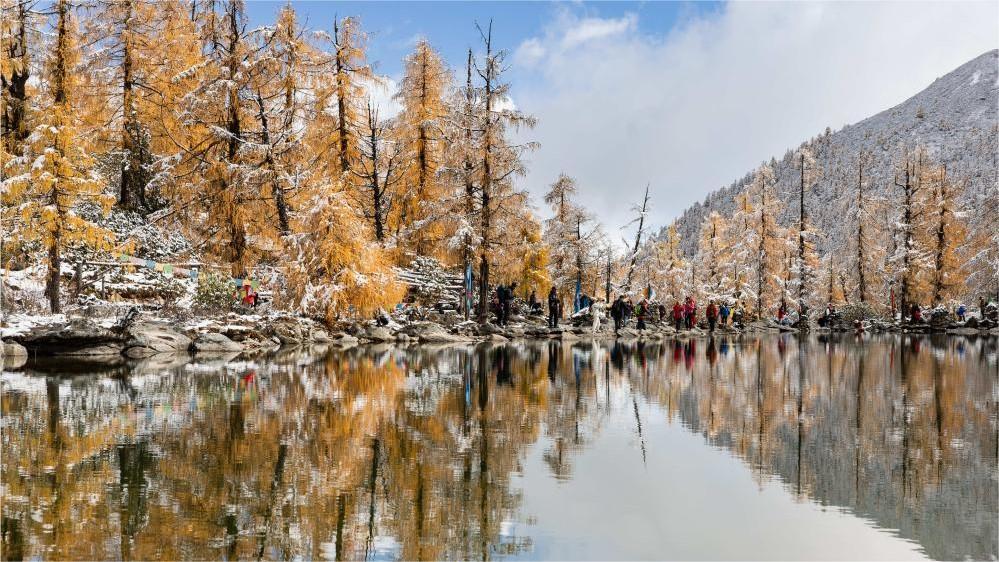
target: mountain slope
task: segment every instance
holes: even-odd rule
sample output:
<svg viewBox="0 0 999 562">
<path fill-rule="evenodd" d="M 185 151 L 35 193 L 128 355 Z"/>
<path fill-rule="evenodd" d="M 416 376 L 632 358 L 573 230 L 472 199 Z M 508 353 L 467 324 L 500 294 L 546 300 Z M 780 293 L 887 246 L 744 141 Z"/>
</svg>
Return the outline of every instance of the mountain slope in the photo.
<svg viewBox="0 0 999 562">
<path fill-rule="evenodd" d="M 972 210 L 972 220 L 980 222 L 983 217 L 974 215 L 984 206 L 980 203 L 987 197 L 997 198 L 997 162 L 999 117 L 999 49 L 983 54 L 933 82 L 929 87 L 899 105 L 835 132 L 828 131 L 803 144 L 810 143 L 822 172 L 819 180 L 806 197 L 806 204 L 817 227 L 827 235 L 819 242 L 819 249 L 840 248 L 847 233 L 843 213 L 851 211 L 843 196 L 854 189 L 857 157 L 862 149 L 871 152 L 872 161 L 865 171 L 874 192 L 890 198 L 893 191 L 894 165 L 904 147 L 925 146 L 933 162 L 946 164 L 950 177 L 968 177 L 967 202 Z M 700 224 L 712 210 L 729 216 L 734 208 L 734 197 L 748 185 L 752 174 L 751 169 L 746 176 L 709 195 L 704 202 L 691 206 L 676 220 L 683 248 L 688 257 L 695 254 Z M 799 211 L 793 194 L 797 188 L 797 177 L 792 159 L 793 150 L 789 150 L 782 158 L 772 160 L 778 179 L 778 190 L 786 204 L 782 222 L 786 224 Z"/>
</svg>

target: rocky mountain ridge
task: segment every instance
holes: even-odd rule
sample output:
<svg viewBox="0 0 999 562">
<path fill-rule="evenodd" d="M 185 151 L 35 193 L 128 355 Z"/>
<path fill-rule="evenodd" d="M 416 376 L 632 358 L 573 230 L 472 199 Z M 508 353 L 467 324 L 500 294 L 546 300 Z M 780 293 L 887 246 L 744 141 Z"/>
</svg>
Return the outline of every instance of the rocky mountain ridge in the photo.
<svg viewBox="0 0 999 562">
<path fill-rule="evenodd" d="M 923 146 L 934 163 L 945 164 L 951 177 L 968 179 L 965 200 L 974 224 L 985 222 L 980 214 L 984 199 L 997 197 L 999 160 L 999 49 L 981 55 L 936 80 L 924 90 L 898 105 L 835 132 L 828 130 L 801 145 L 810 144 L 821 171 L 819 179 L 805 198 L 813 222 L 824 235 L 818 245 L 820 252 L 844 247 L 849 221 L 843 221 L 844 213 L 854 212 L 849 205 L 856 180 L 858 156 L 862 150 L 870 153 L 871 160 L 865 170 L 871 192 L 889 200 L 894 193 L 893 180 L 895 167 L 903 150 Z M 734 198 L 750 184 L 752 169 L 745 176 L 711 194 L 702 202 L 689 207 L 676 221 L 684 252 L 690 258 L 696 254 L 699 229 L 705 217 L 713 210 L 729 216 L 735 208 Z M 785 204 L 781 222 L 787 225 L 798 212 L 796 195 L 798 176 L 791 148 L 782 157 L 771 160 L 778 179 L 778 191 Z M 666 236 L 664 228 L 658 236 Z"/>
</svg>

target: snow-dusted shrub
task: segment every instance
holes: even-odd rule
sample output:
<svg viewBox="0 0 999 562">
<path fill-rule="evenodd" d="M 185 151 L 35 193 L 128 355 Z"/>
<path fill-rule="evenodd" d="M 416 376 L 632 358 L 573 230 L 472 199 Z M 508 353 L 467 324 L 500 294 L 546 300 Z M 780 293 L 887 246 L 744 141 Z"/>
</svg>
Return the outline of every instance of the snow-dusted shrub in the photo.
<svg viewBox="0 0 999 562">
<path fill-rule="evenodd" d="M 838 311 L 842 319 L 848 323 L 852 323 L 856 320 L 869 320 L 881 317 L 873 307 L 866 303 L 852 303 L 843 306 Z"/>
<path fill-rule="evenodd" d="M 215 274 L 209 274 L 203 277 L 199 277 L 198 283 L 193 302 L 193 307 L 200 312 L 215 313 L 232 310 L 235 305 L 234 289 L 228 279 Z"/>
</svg>

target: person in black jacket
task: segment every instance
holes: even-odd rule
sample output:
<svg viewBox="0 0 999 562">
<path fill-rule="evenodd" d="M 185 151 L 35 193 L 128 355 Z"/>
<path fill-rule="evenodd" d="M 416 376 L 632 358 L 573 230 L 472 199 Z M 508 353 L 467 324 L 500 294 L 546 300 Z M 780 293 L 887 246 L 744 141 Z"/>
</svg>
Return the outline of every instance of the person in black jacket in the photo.
<svg viewBox="0 0 999 562">
<path fill-rule="evenodd" d="M 548 308 L 549 312 L 548 323 L 549 328 L 557 328 L 559 319 L 561 314 L 561 303 L 555 287 L 553 286 L 550 291 L 548 297 Z"/>
<path fill-rule="evenodd" d="M 614 322 L 615 329 L 615 333 L 620 329 L 624 315 L 624 309 L 626 305 L 621 295 L 619 295 L 612 305 L 611 308 L 611 316 Z"/>
</svg>

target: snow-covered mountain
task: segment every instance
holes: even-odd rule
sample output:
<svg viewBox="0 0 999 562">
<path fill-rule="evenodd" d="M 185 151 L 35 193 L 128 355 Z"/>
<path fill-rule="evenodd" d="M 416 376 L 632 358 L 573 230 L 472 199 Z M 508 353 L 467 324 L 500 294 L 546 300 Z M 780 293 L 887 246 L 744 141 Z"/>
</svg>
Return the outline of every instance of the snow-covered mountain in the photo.
<svg viewBox="0 0 999 562">
<path fill-rule="evenodd" d="M 900 104 L 857 123 L 833 132 L 829 130 L 802 144 L 811 143 L 822 176 L 805 199 L 817 227 L 827 235 L 819 243 L 819 250 L 841 247 L 849 221 L 843 221 L 844 213 L 852 212 L 843 195 L 854 188 L 857 172 L 857 158 L 862 149 L 870 152 L 872 159 L 865 172 L 873 191 L 889 196 L 893 190 L 894 167 L 904 147 L 925 146 L 933 162 L 946 164 L 949 177 L 969 179 L 967 201 L 973 216 L 982 208 L 980 201 L 987 195 L 996 198 L 999 143 L 999 50 L 992 50 L 966 63 L 935 81 L 926 89 Z M 713 210 L 729 216 L 734 208 L 734 197 L 749 184 L 752 174 L 751 169 L 745 176 L 709 195 L 703 203 L 698 203 L 687 209 L 677 221 L 683 249 L 688 256 L 695 255 L 699 229 L 704 218 Z M 787 223 L 792 215 L 797 213 L 796 194 L 798 177 L 792 157 L 794 151 L 789 149 L 786 154 L 772 161 L 778 177 L 778 189 L 785 203 L 783 222 Z M 982 217 L 974 216 L 972 220 L 980 224 Z"/>
</svg>

